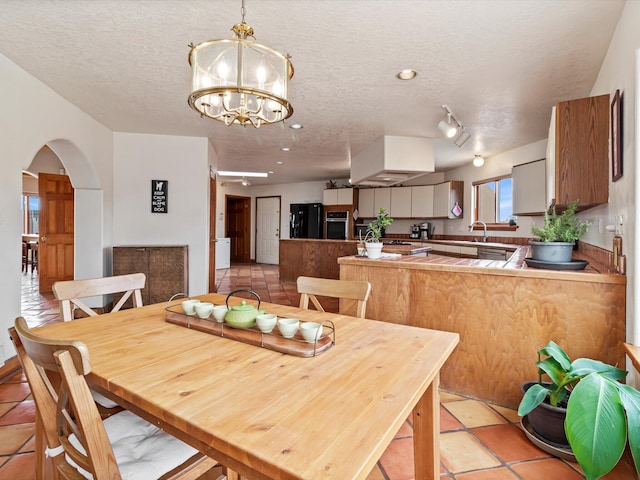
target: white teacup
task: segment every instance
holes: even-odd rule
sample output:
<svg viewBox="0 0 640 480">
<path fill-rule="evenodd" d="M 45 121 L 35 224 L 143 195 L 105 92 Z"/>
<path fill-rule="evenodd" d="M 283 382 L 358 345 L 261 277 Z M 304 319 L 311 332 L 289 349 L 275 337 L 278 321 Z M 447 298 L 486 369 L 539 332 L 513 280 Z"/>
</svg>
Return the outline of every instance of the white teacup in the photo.
<svg viewBox="0 0 640 480">
<path fill-rule="evenodd" d="M 284 338 L 292 338 L 296 333 L 298 329 L 299 324 L 299 320 L 294 318 L 281 318 L 278 322 L 278 328 L 280 332 Z"/>
<path fill-rule="evenodd" d="M 310 343 L 314 343 L 322 337 L 323 329 L 321 323 L 311 322 L 304 322 L 301 326 L 301 332 L 303 337 L 306 341 Z"/>
<path fill-rule="evenodd" d="M 224 305 L 220 305 L 213 307 L 213 315 L 215 319 L 218 323 L 222 323 L 226 314 L 228 310 L 228 308 Z"/>
<path fill-rule="evenodd" d="M 208 318 L 211 314 L 213 310 L 214 306 L 213 303 L 207 302 L 200 302 L 195 305 L 195 311 L 198 317 L 204 319 Z"/>
<path fill-rule="evenodd" d="M 277 315 L 273 314 L 265 314 L 257 316 L 256 321 L 258 327 L 261 332 L 266 333 L 271 333 L 277 322 Z"/>
<path fill-rule="evenodd" d="M 195 315 L 195 305 L 201 302 L 200 301 L 200 300 L 189 299 L 191 300 L 186 300 L 181 303 L 182 307 L 184 311 L 187 315 Z"/>
</svg>

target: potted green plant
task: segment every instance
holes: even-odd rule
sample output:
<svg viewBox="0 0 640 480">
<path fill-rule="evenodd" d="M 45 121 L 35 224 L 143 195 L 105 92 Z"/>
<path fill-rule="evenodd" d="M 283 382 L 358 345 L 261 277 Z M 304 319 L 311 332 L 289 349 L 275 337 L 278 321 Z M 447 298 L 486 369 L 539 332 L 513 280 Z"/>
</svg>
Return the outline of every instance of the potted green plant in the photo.
<svg viewBox="0 0 640 480">
<path fill-rule="evenodd" d="M 532 259 L 547 262 L 570 262 L 572 254 L 573 247 L 578 239 L 585 235 L 591 222 L 580 220 L 576 215 L 577 208 L 579 200 L 575 200 L 561 213 L 557 215 L 555 205 L 552 209 L 551 213 L 545 212 L 544 220 L 542 228 L 538 228 L 534 223 L 532 226 L 532 233 L 540 240 L 530 242 L 532 250 Z"/>
<path fill-rule="evenodd" d="M 328 189 L 332 189 L 337 188 L 337 182 L 334 180 L 329 180 L 326 184 L 326 188 Z"/>
<path fill-rule="evenodd" d="M 538 352 L 539 380 L 523 388 L 524 395 L 517 412 L 521 416 L 527 415 L 530 421 L 535 411 L 547 404 L 557 409 L 566 402 L 566 417 L 563 424 L 566 437 L 576 459 L 582 468 L 587 480 L 594 480 L 612 470 L 621 458 L 628 441 L 637 470 L 640 459 L 640 392 L 630 386 L 620 383 L 626 377 L 627 372 L 594 359 L 578 358 L 572 362 L 560 346 L 551 341 Z M 542 374 L 549 376 L 551 383 L 542 383 Z M 534 432 L 539 432 L 543 425 L 537 426 L 530 422 Z"/>
<path fill-rule="evenodd" d="M 366 246 L 367 256 L 370 258 L 379 258 L 381 254 L 382 246 L 380 239 L 386 227 L 393 223 L 393 219 L 389 215 L 384 208 L 380 208 L 379 212 L 374 220 L 367 225 L 367 232 L 364 240 Z"/>
</svg>

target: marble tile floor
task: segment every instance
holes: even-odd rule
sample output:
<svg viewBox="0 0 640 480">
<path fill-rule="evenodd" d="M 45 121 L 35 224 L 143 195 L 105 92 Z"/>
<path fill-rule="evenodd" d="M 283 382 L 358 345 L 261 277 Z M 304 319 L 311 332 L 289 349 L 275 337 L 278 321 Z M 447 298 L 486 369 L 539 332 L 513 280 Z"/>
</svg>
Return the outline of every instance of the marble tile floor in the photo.
<svg viewBox="0 0 640 480">
<path fill-rule="evenodd" d="M 529 442 L 520 427 L 520 419 L 515 411 L 474 399 L 448 393 L 443 391 L 441 395 L 441 479 L 472 480 L 536 480 L 545 479 L 564 480 L 583 479 L 579 465 L 551 456 Z M 34 424 L 35 408 L 26 380 L 18 370 L 0 379 L 0 480 L 29 480 L 35 478 L 34 461 Z M 300 300 L 294 283 L 280 283 L 277 265 L 233 264 L 231 268 L 217 271 L 217 291 L 225 294 L 235 289 L 251 289 L 259 293 L 263 301 L 296 306 Z M 409 418 L 400 430 L 366 480 L 413 480 L 413 454 L 412 427 Z M 37 285 L 37 274 L 24 273 L 22 285 L 22 314 L 32 327 L 47 323 L 60 321 L 57 303 L 51 294 L 40 295 Z M 637 478 L 629 462 L 625 460 L 612 472 L 603 478 L 607 480 L 628 480 Z M 330 308 L 338 309 L 335 303 Z"/>
</svg>

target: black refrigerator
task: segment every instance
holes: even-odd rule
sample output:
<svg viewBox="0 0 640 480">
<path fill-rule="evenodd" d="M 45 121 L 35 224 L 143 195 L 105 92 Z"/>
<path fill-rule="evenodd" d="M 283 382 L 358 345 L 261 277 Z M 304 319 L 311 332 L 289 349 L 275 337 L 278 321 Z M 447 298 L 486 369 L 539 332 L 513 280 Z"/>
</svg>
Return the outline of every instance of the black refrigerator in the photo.
<svg viewBox="0 0 640 480">
<path fill-rule="evenodd" d="M 323 238 L 323 205 L 319 203 L 311 203 L 307 204 L 290 204 L 290 238 Z"/>
</svg>

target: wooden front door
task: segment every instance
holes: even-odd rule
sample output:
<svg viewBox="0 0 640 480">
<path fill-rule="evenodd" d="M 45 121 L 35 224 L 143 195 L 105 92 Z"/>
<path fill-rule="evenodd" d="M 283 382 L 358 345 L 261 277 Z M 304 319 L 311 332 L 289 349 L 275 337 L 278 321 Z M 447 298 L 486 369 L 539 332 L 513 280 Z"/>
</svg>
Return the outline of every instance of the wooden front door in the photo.
<svg viewBox="0 0 640 480">
<path fill-rule="evenodd" d="M 63 280 L 73 280 L 74 276 L 74 191 L 68 176 L 62 175 L 39 173 L 40 226 L 38 271 L 40 292 L 51 292 L 53 283 Z"/>
</svg>

